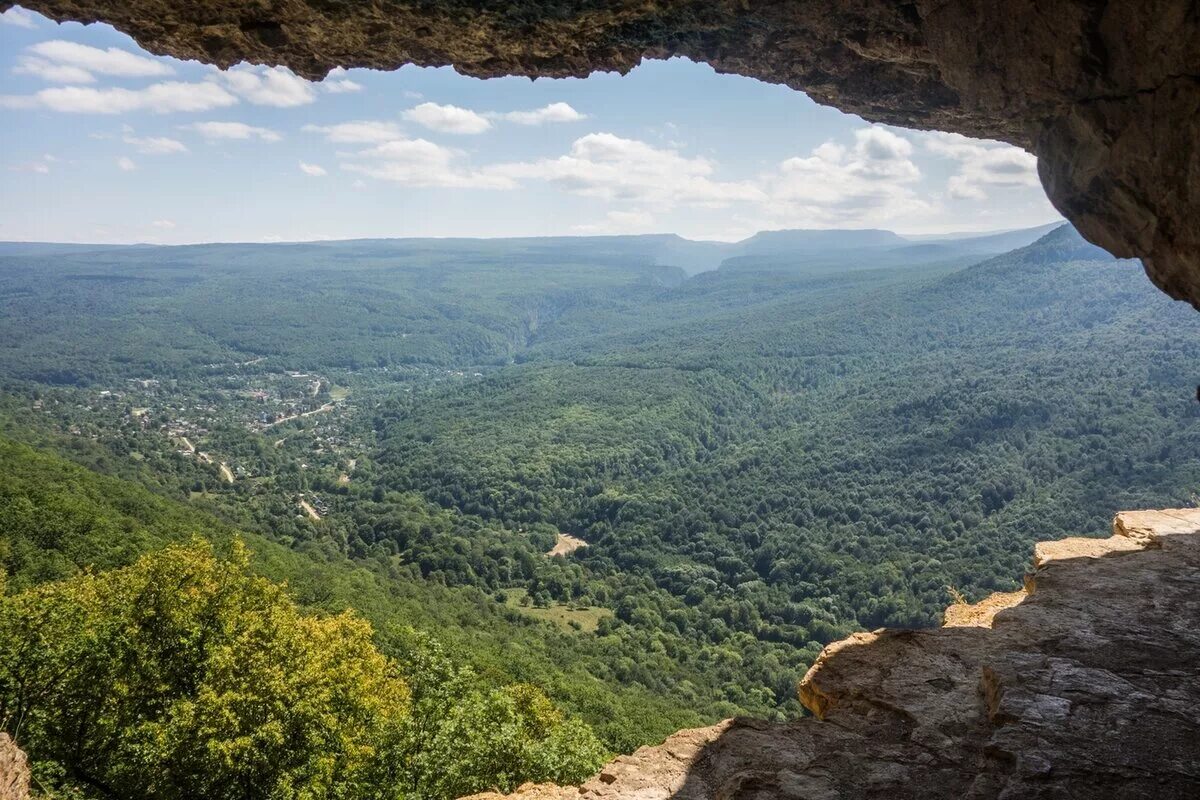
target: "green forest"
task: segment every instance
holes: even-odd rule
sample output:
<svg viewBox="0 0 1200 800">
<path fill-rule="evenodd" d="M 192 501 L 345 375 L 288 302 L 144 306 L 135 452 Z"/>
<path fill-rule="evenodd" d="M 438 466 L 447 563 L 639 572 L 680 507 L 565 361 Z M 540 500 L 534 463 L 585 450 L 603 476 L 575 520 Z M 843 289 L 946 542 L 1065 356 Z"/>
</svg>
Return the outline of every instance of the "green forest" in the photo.
<svg viewBox="0 0 1200 800">
<path fill-rule="evenodd" d="M 759 236 L 735 252 L 666 237 L 474 241 L 434 240 L 0 252 L 0 726 L 29 751 L 42 790 L 58 798 L 447 798 L 534 781 L 579 782 L 611 756 L 729 716 L 798 717 L 797 682 L 825 645 L 859 629 L 936 625 L 950 601 L 1018 587 L 1037 540 L 1104 534 L 1117 509 L 1193 505 L 1200 490 L 1200 410 L 1195 402 L 1200 316 L 1154 290 L 1137 263 L 1114 260 L 1067 227 L 940 247 L 813 243 L 810 236 Z"/>
</svg>

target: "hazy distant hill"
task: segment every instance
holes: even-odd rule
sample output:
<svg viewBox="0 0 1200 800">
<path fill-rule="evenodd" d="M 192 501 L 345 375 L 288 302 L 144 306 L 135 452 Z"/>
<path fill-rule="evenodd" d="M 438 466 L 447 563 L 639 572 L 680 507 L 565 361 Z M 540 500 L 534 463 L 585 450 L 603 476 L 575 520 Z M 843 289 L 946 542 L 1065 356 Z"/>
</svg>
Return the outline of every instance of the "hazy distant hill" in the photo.
<svg viewBox="0 0 1200 800">
<path fill-rule="evenodd" d="M 761 233 L 734 246 L 738 251 L 723 262 L 722 269 L 811 273 L 821 273 L 945 263 L 965 265 L 1030 244 L 1061 223 L 1007 232 L 938 240 L 912 240 L 888 231 L 870 230 L 822 231 L 781 231 Z"/>
<path fill-rule="evenodd" d="M 1084 240 L 1075 228 L 1069 224 L 1062 224 L 1035 241 L 1002 256 L 1002 260 L 1026 263 L 1047 263 L 1081 261 L 1112 261 L 1116 258 L 1103 249 Z"/>
<path fill-rule="evenodd" d="M 675 266 L 689 275 L 720 268 L 786 271 L 837 268 L 862 269 L 979 258 L 998 254 L 1029 244 L 1056 226 L 1052 225 L 1014 231 L 931 240 L 926 237 L 908 237 L 883 229 L 799 229 L 763 231 L 739 242 L 693 241 L 674 234 L 495 238 L 423 238 L 367 239 L 269 244 L 251 243 L 221 243 L 175 246 L 72 244 L 29 242 L 0 242 L 0 258 L 95 254 L 146 263 L 180 262 L 196 259 L 205 260 L 219 254 L 227 264 L 274 262 L 277 255 L 308 256 L 354 262 L 357 268 L 392 258 L 446 261 L 460 267 L 465 260 L 505 258 L 530 266 L 540 263 L 571 263 L 626 267 Z"/>
<path fill-rule="evenodd" d="M 902 246 L 908 242 L 903 237 L 890 231 L 873 229 L 790 229 L 759 232 L 736 245 L 740 255 L 748 255 L 790 253 L 794 254 L 821 253 L 833 250 L 853 250 Z"/>
</svg>

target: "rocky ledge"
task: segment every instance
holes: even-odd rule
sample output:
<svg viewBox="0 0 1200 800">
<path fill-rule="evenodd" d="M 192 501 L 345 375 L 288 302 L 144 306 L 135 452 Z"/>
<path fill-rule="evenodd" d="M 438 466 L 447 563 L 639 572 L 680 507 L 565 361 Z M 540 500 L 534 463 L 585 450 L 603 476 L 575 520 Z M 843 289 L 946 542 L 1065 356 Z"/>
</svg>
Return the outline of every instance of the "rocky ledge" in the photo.
<svg viewBox="0 0 1200 800">
<path fill-rule="evenodd" d="M 471 75 L 582 76 L 597 70 L 629 71 L 644 58 L 687 57 L 732 72 L 803 90 L 816 100 L 875 121 L 1006 140 L 1037 152 L 1042 181 L 1052 202 L 1085 237 L 1120 257 L 1141 257 L 1151 279 L 1172 296 L 1200 306 L 1200 13 L 1194 0 L 837 0 L 496 0 L 87 0 L 20 0 L 21 4 L 59 21 L 106 22 L 129 34 L 150 51 L 227 67 L 241 61 L 285 65 L 315 80 L 336 66 L 393 69 L 405 64 L 448 65 Z"/>
<path fill-rule="evenodd" d="M 974 606 L 951 606 L 942 629 L 886 630 L 857 634 L 827 647 L 800 684 L 800 697 L 814 716 L 785 725 L 730 719 L 713 727 L 679 732 L 658 746 L 615 759 L 581 787 L 526 786 L 510 797 L 525 800 L 603 799 L 608 800 L 833 800 L 837 798 L 1099 798 L 1200 798 L 1200 509 L 1122 512 L 1109 539 L 1080 538 L 1039 544 L 1024 592 L 996 595 Z M 500 800 L 487 793 L 472 800 Z"/>
</svg>

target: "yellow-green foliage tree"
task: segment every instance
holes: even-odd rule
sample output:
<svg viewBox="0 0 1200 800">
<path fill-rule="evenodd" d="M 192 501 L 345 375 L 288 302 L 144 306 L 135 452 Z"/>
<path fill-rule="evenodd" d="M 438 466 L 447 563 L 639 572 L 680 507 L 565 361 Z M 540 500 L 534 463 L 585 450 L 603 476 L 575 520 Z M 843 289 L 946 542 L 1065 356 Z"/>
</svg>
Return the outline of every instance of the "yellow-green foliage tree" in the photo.
<svg viewBox="0 0 1200 800">
<path fill-rule="evenodd" d="M 56 764 L 66 780 L 88 793 L 121 798 L 207 799 L 396 797 L 376 782 L 392 755 L 410 709 L 410 692 L 395 664 L 374 647 L 370 625 L 351 614 L 315 618 L 301 613 L 280 586 L 249 573 L 245 548 L 236 543 L 227 559 L 216 558 L 210 545 L 198 542 L 147 555 L 128 567 L 99 574 L 85 573 L 0 600 L 0 722 L 36 759 Z"/>
<path fill-rule="evenodd" d="M 425 747 L 413 761 L 423 767 L 423 772 L 413 784 L 417 795 L 423 797 L 459 797 L 486 787 L 510 792 L 526 780 L 568 783 L 579 782 L 592 773 L 604 759 L 604 750 L 590 729 L 580 721 L 567 719 L 540 690 L 527 684 L 513 684 L 502 689 L 470 692 L 458 698 L 425 741 Z"/>
</svg>

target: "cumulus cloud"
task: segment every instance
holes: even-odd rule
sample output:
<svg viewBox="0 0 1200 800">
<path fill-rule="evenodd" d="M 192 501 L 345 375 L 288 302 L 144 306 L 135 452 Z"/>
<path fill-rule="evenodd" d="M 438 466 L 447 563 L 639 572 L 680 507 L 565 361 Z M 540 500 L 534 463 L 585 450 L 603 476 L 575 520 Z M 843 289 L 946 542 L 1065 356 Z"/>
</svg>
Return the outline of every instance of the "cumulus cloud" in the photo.
<svg viewBox="0 0 1200 800">
<path fill-rule="evenodd" d="M 477 112 L 456 106 L 426 102 L 405 111 L 403 115 L 405 119 L 436 131 L 455 134 L 478 134 L 489 130 L 492 126 L 489 120 Z"/>
<path fill-rule="evenodd" d="M 180 129 L 194 131 L 208 141 L 227 140 L 241 140 L 258 139 L 265 142 L 278 142 L 283 138 L 280 134 L 268 128 L 253 126 L 239 122 L 215 121 L 205 121 L 180 126 Z"/>
<path fill-rule="evenodd" d="M 316 177 L 325 176 L 328 172 L 321 166 L 300 161 L 299 164 L 299 169 L 306 175 Z"/>
<path fill-rule="evenodd" d="M 175 229 L 176 225 L 175 221 L 164 219 L 154 220 L 151 224 L 153 227 L 165 230 Z"/>
<path fill-rule="evenodd" d="M 187 147 L 180 141 L 166 137 L 138 137 L 127 134 L 122 138 L 125 143 L 134 146 L 139 153 L 147 155 L 162 155 L 188 152 Z"/>
<path fill-rule="evenodd" d="M 911 142 L 883 128 L 871 127 L 854 131 L 854 144 L 848 147 L 834 142 L 827 142 L 813 149 L 809 156 L 788 158 L 781 163 L 776 172 L 763 177 L 764 190 L 770 199 L 765 208 L 769 217 L 778 224 L 818 227 L 878 223 L 930 206 L 916 195 L 911 185 L 920 179 L 920 170 L 911 159 L 913 148 Z"/>
<path fill-rule="evenodd" d="M 116 159 L 116 164 L 119 169 L 126 172 L 135 170 L 137 168 L 135 162 L 127 157 L 123 156 Z"/>
<path fill-rule="evenodd" d="M 919 138 L 926 150 L 932 154 L 959 162 L 958 172 L 947 180 L 947 192 L 951 198 L 959 199 L 986 200 L 991 187 L 1036 187 L 1040 185 L 1037 173 L 1037 162 L 1034 156 L 1016 147 L 999 142 L 984 140 L 974 140 L 958 134 L 938 132 L 919 133 Z"/>
<path fill-rule="evenodd" d="M 315 101 L 316 93 L 311 82 L 299 77 L 284 67 L 239 66 L 218 74 L 217 79 L 234 94 L 252 104 L 279 107 L 294 107 L 309 104 Z"/>
<path fill-rule="evenodd" d="M 79 72 L 94 73 L 125 78 L 148 77 L 159 77 L 172 74 L 173 70 L 167 63 L 148 57 L 138 55 L 113 47 L 103 49 L 65 40 L 50 40 L 27 47 L 27 61 L 61 67 L 70 67 Z"/>
<path fill-rule="evenodd" d="M 18 6 L 15 6 L 0 14 L 0 24 L 5 24 L 27 29 L 35 29 L 37 25 L 36 19 L 32 13 Z"/>
<path fill-rule="evenodd" d="M 402 131 L 394 122 L 361 120 L 359 121 L 350 121 L 329 126 L 305 125 L 302 131 L 323 134 L 331 143 L 352 144 L 365 144 L 380 143 L 403 137 Z"/>
<path fill-rule="evenodd" d="M 639 140 L 623 138 L 610 133 L 592 133 L 576 139 L 568 154 L 554 159 L 498 165 L 489 169 L 490 174 L 516 179 L 544 180 L 573 193 L 608 200 L 666 207 L 686 205 L 718 208 L 736 201 L 761 201 L 765 198 L 761 189 L 749 182 L 726 182 L 713 179 L 714 165 L 706 159 L 685 157 L 675 150 L 658 148 Z"/>
<path fill-rule="evenodd" d="M 565 102 L 555 102 L 538 109 L 523 111 L 513 111 L 500 115 L 504 120 L 518 124 L 534 126 L 550 123 L 557 123 L 574 122 L 584 120 L 587 116 L 579 112 Z"/>
<path fill-rule="evenodd" d="M 33 76 L 50 83 L 83 84 L 94 83 L 96 79 L 93 74 L 85 69 L 72 65 L 55 63 L 32 56 L 20 56 L 12 70 L 13 74 L 24 74 Z"/>
<path fill-rule="evenodd" d="M 63 40 L 55 40 L 32 45 L 26 54 L 18 59 L 13 71 L 19 74 L 29 74 L 50 82 L 70 85 L 42 90 L 32 95 L 0 97 L 0 106 L 11 108 L 45 108 L 56 111 L 86 113 L 202 111 L 237 104 L 240 99 L 252 104 L 279 107 L 294 107 L 314 102 L 317 94 L 314 85 L 282 67 L 239 66 L 225 72 L 216 72 L 203 82 L 187 83 L 174 81 L 157 83 L 138 89 L 117 87 L 95 88 L 78 85 L 95 83 L 97 74 L 126 78 L 163 76 L 174 72 L 167 63 L 114 48 L 102 49 Z M 353 82 L 347 81 L 328 91 L 355 91 Z"/>
<path fill-rule="evenodd" d="M 346 77 L 349 73 L 346 69 L 339 67 L 332 70 L 320 84 L 321 88 L 325 91 L 332 94 L 355 93 L 363 89 L 362 85 Z"/>
<path fill-rule="evenodd" d="M 116 114 L 137 111 L 149 111 L 155 113 L 188 112 L 204 111 L 236 104 L 238 99 L 214 83 L 161 82 L 136 90 L 121 88 L 100 88 L 69 86 L 44 89 L 32 95 L 8 96 L 0 97 L 0 106 L 11 108 L 42 108 L 65 113 Z"/>
<path fill-rule="evenodd" d="M 515 181 L 509 177 L 484 171 L 473 170 L 460 164 L 462 158 L 459 152 L 423 139 L 400 138 L 381 143 L 374 147 L 350 154 L 344 154 L 342 169 L 362 175 L 415 187 L 509 189 L 517 187 Z"/>
</svg>

